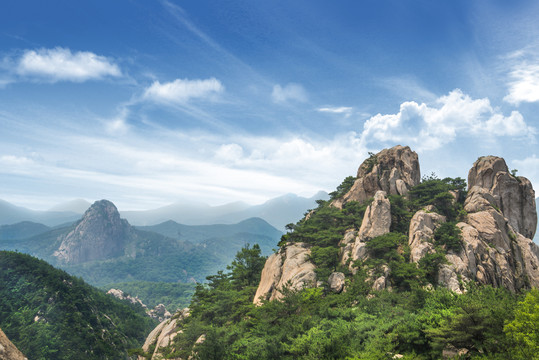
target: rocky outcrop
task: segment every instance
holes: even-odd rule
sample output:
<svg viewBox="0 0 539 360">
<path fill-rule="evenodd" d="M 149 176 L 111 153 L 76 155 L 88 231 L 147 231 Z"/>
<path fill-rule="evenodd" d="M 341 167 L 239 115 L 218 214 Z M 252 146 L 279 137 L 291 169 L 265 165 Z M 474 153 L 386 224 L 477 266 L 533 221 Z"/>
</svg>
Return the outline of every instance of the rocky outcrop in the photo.
<svg viewBox="0 0 539 360">
<path fill-rule="evenodd" d="M 537 219 L 533 187 L 526 178 L 510 175 L 504 160 L 497 157 L 489 156 L 478 159 L 470 171 L 468 176 L 469 188 L 464 207 L 467 214 L 465 221 L 458 223 L 463 243 L 462 249 L 458 252 L 449 251 L 446 256 L 447 263 L 440 266 L 438 276 L 438 283 L 458 293 L 464 291 L 463 285 L 471 280 L 497 287 L 504 287 L 513 292 L 532 286 L 539 287 L 539 248 L 528 236 L 534 235 Z M 425 221 L 429 216 L 432 220 L 443 218 L 436 213 L 425 214 L 420 211 L 414 215 L 410 227 L 411 259 L 416 262 L 433 249 L 429 242 L 436 220 L 429 224 Z M 424 226 L 420 226 L 421 219 L 425 222 Z"/>
<path fill-rule="evenodd" d="M 409 233 L 410 259 L 411 261 L 416 263 L 428 253 L 430 253 L 434 251 L 433 239 L 435 230 L 438 225 L 446 221 L 445 217 L 434 212 L 434 206 L 429 206 L 424 209 L 417 211 L 413 216 L 410 222 Z"/>
<path fill-rule="evenodd" d="M 261 305 L 263 300 L 272 300 L 281 298 L 282 294 L 280 290 L 284 287 L 297 290 L 307 286 L 314 286 L 316 282 L 315 266 L 309 261 L 310 249 L 308 245 L 303 243 L 288 243 L 276 253 L 269 256 L 262 271 L 261 278 L 258 288 L 253 301 L 255 305 Z"/>
<path fill-rule="evenodd" d="M 478 159 L 474 164 L 468 175 L 468 186 L 470 190 L 477 186 L 486 190 L 493 198 L 496 206 L 501 212 L 515 231 L 530 239 L 534 237 L 537 224 L 537 216 L 535 200 L 535 193 L 529 180 L 523 177 L 513 176 L 509 171 L 503 158 L 492 156 L 486 156 Z"/>
<path fill-rule="evenodd" d="M 373 202 L 367 207 L 359 231 L 358 236 L 363 239 L 370 239 L 387 233 L 390 231 L 391 221 L 391 206 L 389 200 L 387 199 L 386 192 L 382 191 L 377 191 L 374 196 Z"/>
<path fill-rule="evenodd" d="M 114 204 L 106 200 L 101 200 L 94 203 L 85 213 L 74 229 L 59 238 L 61 243 L 58 249 L 53 254 L 60 262 L 70 264 L 78 264 L 95 260 L 103 260 L 113 258 L 124 254 L 124 248 L 130 232 L 131 228 L 127 221 L 120 218 L 120 214 Z"/>
<path fill-rule="evenodd" d="M 336 293 L 340 293 L 344 290 L 345 282 L 345 274 L 341 272 L 334 272 L 329 276 L 328 281 L 328 287 L 331 291 Z"/>
<path fill-rule="evenodd" d="M 125 293 L 119 289 L 110 289 L 107 293 L 121 300 L 129 301 L 131 303 L 140 305 L 145 311 L 148 316 L 161 322 L 165 320 L 169 319 L 173 316 L 166 308 L 163 304 L 157 304 L 154 308 L 150 310 L 137 296 L 134 297 Z"/>
<path fill-rule="evenodd" d="M 185 308 L 185 309 L 178 311 L 171 319 L 165 320 L 158 325 L 148 336 L 142 348 L 144 352 L 148 352 L 153 345 L 154 349 L 150 360 L 161 359 L 160 350 L 161 349 L 170 345 L 175 336 L 176 336 L 182 332 L 180 326 L 183 320 L 189 316 L 189 309 Z M 144 358 L 139 356 L 139 360 L 143 360 Z"/>
<path fill-rule="evenodd" d="M 16 347 L 7 337 L 0 328 L 0 360 L 28 360 Z"/>
<path fill-rule="evenodd" d="M 411 187 L 420 183 L 420 169 L 417 154 L 408 147 L 399 145 L 392 148 L 383 150 L 363 162 L 359 168 L 357 174 L 357 178 L 349 191 L 343 197 L 333 201 L 332 204 L 340 209 L 347 201 L 357 201 L 361 203 L 374 196 L 376 192 L 381 190 L 393 195 L 405 195 Z"/>
<path fill-rule="evenodd" d="M 366 244 L 369 239 L 389 233 L 391 224 L 391 206 L 384 191 L 377 191 L 372 202 L 367 208 L 364 215 L 360 229 L 357 232 L 353 229 L 346 232 L 344 237 L 340 244 L 342 248 L 341 253 L 341 263 L 344 265 L 349 262 L 350 269 L 354 271 L 353 263 L 357 260 L 366 260 L 367 252 Z"/>
</svg>

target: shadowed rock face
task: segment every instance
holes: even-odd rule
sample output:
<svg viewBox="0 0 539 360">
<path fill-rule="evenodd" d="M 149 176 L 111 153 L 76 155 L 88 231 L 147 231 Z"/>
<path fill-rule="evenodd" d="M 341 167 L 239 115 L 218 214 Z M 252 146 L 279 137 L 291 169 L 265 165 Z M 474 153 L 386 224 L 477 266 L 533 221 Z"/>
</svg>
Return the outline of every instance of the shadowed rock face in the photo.
<svg viewBox="0 0 539 360">
<path fill-rule="evenodd" d="M 368 199 L 373 197 L 380 190 L 392 195 L 405 195 L 410 188 L 420 183 L 420 170 L 417 153 L 413 151 L 407 146 L 402 146 L 398 145 L 392 148 L 382 150 L 374 156 L 364 161 L 359 168 L 357 174 L 357 178 L 354 184 L 347 194 L 340 198 L 333 201 L 333 205 L 340 208 L 348 201 L 357 201 L 361 203 Z"/>
<path fill-rule="evenodd" d="M 15 346 L 7 337 L 0 328 L 0 360 L 28 360 Z"/>
<path fill-rule="evenodd" d="M 85 213 L 81 221 L 68 234 L 61 237 L 61 244 L 57 251 L 53 254 L 60 261 L 64 263 L 77 264 L 89 261 L 107 259 L 123 255 L 125 243 L 129 237 L 131 230 L 130 226 L 126 220 L 120 218 L 119 212 L 112 202 L 106 200 L 102 200 L 94 203 Z"/>
</svg>

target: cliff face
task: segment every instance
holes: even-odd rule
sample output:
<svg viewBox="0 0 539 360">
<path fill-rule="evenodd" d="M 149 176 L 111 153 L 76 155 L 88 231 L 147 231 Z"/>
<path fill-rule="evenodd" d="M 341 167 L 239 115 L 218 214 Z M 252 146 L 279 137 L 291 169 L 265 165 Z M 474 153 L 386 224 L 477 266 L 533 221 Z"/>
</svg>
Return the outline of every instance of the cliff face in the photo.
<svg viewBox="0 0 539 360">
<path fill-rule="evenodd" d="M 0 360 L 28 360 L 15 346 L 7 337 L 0 328 Z"/>
<path fill-rule="evenodd" d="M 269 256 L 263 269 L 260 283 L 254 298 L 254 303 L 260 305 L 263 300 L 272 300 L 281 298 L 283 296 L 280 291 L 283 286 L 290 286 L 291 289 L 298 290 L 304 287 L 312 287 L 316 285 L 316 275 L 314 271 L 315 267 L 309 260 L 310 250 L 307 244 L 297 243 L 288 244 L 283 247 L 276 253 Z"/>
<path fill-rule="evenodd" d="M 82 219 L 73 230 L 66 234 L 60 237 L 61 243 L 57 251 L 54 252 L 54 256 L 61 262 L 71 264 L 77 264 L 89 261 L 107 259 L 123 255 L 125 246 L 132 230 L 126 220 L 121 219 L 118 211 L 114 204 L 106 200 L 102 200 L 94 203 L 85 213 Z"/>
<path fill-rule="evenodd" d="M 535 193 L 529 180 L 523 177 L 515 177 L 510 173 L 504 160 L 494 155 L 478 158 L 468 174 L 468 191 L 464 206 L 466 214 L 456 226 L 461 232 L 462 247 L 458 250 L 446 249 L 444 255 L 447 261 L 438 266 L 437 283 L 459 293 L 465 291 L 464 284 L 469 281 L 506 288 L 513 292 L 532 286 L 539 287 L 539 247 L 532 241 L 537 225 L 537 214 L 535 200 Z M 409 190 L 420 183 L 420 172 L 417 154 L 407 147 L 398 146 L 381 151 L 363 162 L 358 171 L 358 177 L 349 191 L 343 196 L 332 201 L 331 205 L 340 209 L 349 201 L 364 203 L 372 197 L 372 203 L 367 207 L 360 226 L 347 229 L 340 243 L 340 264 L 346 266 L 355 274 L 355 260 L 367 260 L 370 255 L 367 249 L 368 242 L 375 237 L 389 233 L 392 219 L 391 208 L 387 195 L 407 195 Z M 260 305 L 260 299 L 275 299 L 281 296 L 278 289 L 289 281 L 295 289 L 304 286 L 316 286 L 315 267 L 308 259 L 311 245 L 306 243 L 290 243 L 268 258 L 254 302 Z M 437 213 L 434 206 L 430 205 L 414 213 L 409 223 L 408 242 L 410 249 L 410 262 L 419 263 L 425 255 L 436 252 L 434 233 L 439 226 L 447 221 L 446 217 Z M 370 279 L 374 289 L 379 290 L 389 286 L 390 269 L 385 265 L 382 276 Z M 298 253 L 303 253 L 301 262 L 296 261 Z"/>
</svg>

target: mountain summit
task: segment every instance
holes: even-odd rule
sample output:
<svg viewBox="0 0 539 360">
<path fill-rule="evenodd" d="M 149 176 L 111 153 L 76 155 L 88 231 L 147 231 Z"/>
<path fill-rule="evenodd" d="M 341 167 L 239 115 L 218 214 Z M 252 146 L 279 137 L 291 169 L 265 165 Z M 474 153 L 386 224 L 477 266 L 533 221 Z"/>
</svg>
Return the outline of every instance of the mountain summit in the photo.
<svg viewBox="0 0 539 360">
<path fill-rule="evenodd" d="M 107 200 L 101 200 L 95 202 L 85 213 L 73 230 L 62 236 L 61 243 L 57 251 L 54 252 L 54 256 L 61 262 L 73 264 L 96 260 L 102 260 L 117 257 L 123 255 L 124 251 L 125 245 L 132 232 L 131 227 L 126 220 L 120 218 L 120 215 L 115 205 L 111 202 Z"/>
</svg>

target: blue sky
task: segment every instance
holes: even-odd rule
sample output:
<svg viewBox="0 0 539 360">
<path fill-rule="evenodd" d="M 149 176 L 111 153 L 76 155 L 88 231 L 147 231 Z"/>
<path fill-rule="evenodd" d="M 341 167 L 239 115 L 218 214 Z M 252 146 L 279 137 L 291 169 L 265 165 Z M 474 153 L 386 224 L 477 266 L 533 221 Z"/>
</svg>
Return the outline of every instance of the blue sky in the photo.
<svg viewBox="0 0 539 360">
<path fill-rule="evenodd" d="M 45 209 L 57 203 L 79 197 L 92 201 L 106 197 L 123 210 L 152 208 L 178 201 L 200 201 L 215 205 L 238 200 L 254 204 L 290 192 L 308 197 L 320 190 L 332 191 L 344 177 L 354 174 L 367 153 L 398 144 L 407 145 L 419 153 L 422 173 L 465 178 L 473 162 L 481 155 L 503 155 L 511 169 L 539 184 L 539 21 L 539 3 L 532 1 L 235 1 L 217 3 L 210 1 L 20 1 L 2 3 L 0 14 L 0 199 L 35 209 Z"/>
</svg>

